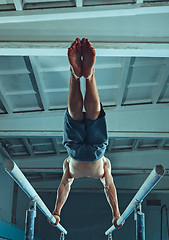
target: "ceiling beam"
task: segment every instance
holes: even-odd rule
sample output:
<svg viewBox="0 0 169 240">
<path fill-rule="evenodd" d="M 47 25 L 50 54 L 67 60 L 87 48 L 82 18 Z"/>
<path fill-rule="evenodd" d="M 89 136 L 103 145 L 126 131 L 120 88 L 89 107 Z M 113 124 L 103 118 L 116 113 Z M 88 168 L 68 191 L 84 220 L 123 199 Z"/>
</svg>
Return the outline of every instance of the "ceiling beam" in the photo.
<svg viewBox="0 0 169 240">
<path fill-rule="evenodd" d="M 4 164 L 5 163 L 5 159 L 4 155 L 0 152 L 0 164 Z"/>
<path fill-rule="evenodd" d="M 75 0 L 76 7 L 83 7 L 83 0 Z"/>
<path fill-rule="evenodd" d="M 168 139 L 163 139 L 159 142 L 158 147 L 159 148 L 163 148 L 167 142 Z"/>
<path fill-rule="evenodd" d="M 56 174 L 61 174 L 63 173 L 63 169 L 51 168 L 53 167 L 46 169 L 48 168 L 33 168 L 29 167 L 25 168 L 24 167 L 20 168 L 23 173 L 36 174 L 40 173 L 40 175 L 45 176 L 46 176 L 46 180 L 50 180 L 50 178 L 55 178 L 56 180 Z M 149 174 L 152 170 L 153 169 L 149 169 L 133 168 L 134 169 L 130 168 L 126 169 L 122 167 L 117 169 L 112 168 L 111 172 L 113 176 L 114 175 L 121 175 L 125 176 L 130 175 L 134 175 Z M 169 170 L 167 170 L 167 174 L 169 174 Z M 51 174 L 53 174 L 55 175 L 50 177 Z M 44 177 L 43 180 L 45 180 Z M 30 175 L 29 178 L 31 177 Z M 36 178 L 38 177 L 37 175 Z M 133 164 L 134 166 L 134 163 Z M 61 181 L 61 178 L 60 179 Z"/>
<path fill-rule="evenodd" d="M 2 138 L 8 138 L 6 137 L 13 138 L 28 138 L 33 137 L 31 138 L 38 137 L 44 137 L 51 138 L 61 136 L 63 136 L 63 131 L 59 131 L 55 130 L 51 131 L 50 130 L 42 131 L 41 130 L 37 131 L 22 131 L 16 130 L 10 131 L 0 130 L 1 139 Z M 108 135 L 109 137 L 120 138 L 128 138 L 132 139 L 139 138 L 151 138 L 155 139 L 160 138 L 169 138 L 169 132 L 161 132 L 155 131 L 157 132 L 138 131 L 108 131 Z M 53 153 L 53 151 L 51 151 L 48 153 Z M 36 153 L 37 155 L 37 152 Z"/>
<path fill-rule="evenodd" d="M 111 152 L 113 145 L 115 145 L 115 138 L 109 138 L 108 151 L 109 152 Z"/>
<path fill-rule="evenodd" d="M 151 138 L 169 138 L 169 104 L 155 104 L 157 105 L 148 104 L 149 105 L 127 106 L 121 107 L 120 109 L 116 108 L 105 108 L 107 123 L 108 133 L 110 137 L 119 137 L 138 138 L 142 138 L 146 137 Z M 63 129 L 64 111 L 58 111 L 45 112 L 27 113 L 20 113 L 7 115 L 2 115 L 0 119 L 0 137 L 21 137 L 25 138 L 34 137 L 54 137 L 63 136 Z"/>
<path fill-rule="evenodd" d="M 41 75 L 38 59 L 39 58 L 31 56 L 29 57 L 24 57 L 24 60 L 26 65 L 29 70 L 33 73 L 35 82 L 37 87 L 37 90 L 42 103 L 43 108 L 46 112 L 47 110 L 48 112 L 49 106 L 45 93 L 44 89 L 45 89 L 42 77 L 42 73 Z"/>
<path fill-rule="evenodd" d="M 112 173 L 116 184 L 116 188 L 125 191 L 125 190 L 129 191 L 133 191 L 139 188 L 145 180 L 150 172 L 153 170 L 151 169 L 145 169 L 145 171 L 140 169 L 140 171 L 138 168 L 138 172 L 129 174 L 121 173 L 123 174 L 113 174 L 113 171 Z M 102 185 L 99 180 L 100 179 L 86 178 L 80 179 L 82 178 L 78 179 L 75 179 L 71 189 L 71 192 L 76 191 L 82 192 L 83 190 L 87 192 L 95 192 L 99 190 L 103 191 L 104 190 Z M 58 175 L 56 173 L 54 177 L 49 178 L 47 173 L 46 176 L 47 174 L 45 181 L 42 181 L 41 178 L 34 178 L 30 176 L 30 178 L 28 178 L 35 189 L 39 191 L 39 190 L 50 191 L 55 190 L 59 187 L 61 176 L 60 172 Z M 168 174 L 167 176 L 165 175 L 162 182 L 161 180 L 157 187 L 155 187 L 155 190 L 168 190 Z"/>
<path fill-rule="evenodd" d="M 8 159 L 11 159 L 11 156 L 10 155 L 4 147 L 3 147 L 1 143 L 0 144 L 0 151 L 4 156 L 5 157 Z"/>
<path fill-rule="evenodd" d="M 52 138 L 53 145 L 56 153 L 58 156 L 60 154 L 60 150 L 58 142 L 58 139 L 56 138 Z"/>
<path fill-rule="evenodd" d="M 23 74 L 29 74 L 29 71 L 26 69 L 11 69 L 9 73 L 9 69 L 3 70 L 2 68 L 0 71 L 0 75 L 8 75 Z"/>
<path fill-rule="evenodd" d="M 68 1 L 66 0 L 24 0 L 25 3 L 35 3 L 33 4 L 37 3 L 41 3 L 54 2 L 61 2 L 59 1 L 64 2 Z"/>
<path fill-rule="evenodd" d="M 24 146 L 25 146 L 27 150 L 31 157 L 32 156 L 34 155 L 33 150 L 31 146 L 28 141 L 28 139 L 24 138 L 22 139 Z"/>
<path fill-rule="evenodd" d="M 148 175 L 151 171 L 157 164 L 161 164 L 165 166 L 166 172 L 167 175 L 169 174 L 169 160 L 168 162 L 169 155 L 169 151 L 158 149 L 160 150 L 144 151 L 136 151 L 125 153 L 106 153 L 105 156 L 109 158 L 111 162 L 112 166 L 112 173 L 115 179 L 117 186 L 124 189 L 130 187 L 134 177 L 136 183 L 140 182 L 140 179 L 145 179 L 144 174 Z M 15 161 L 21 170 L 25 173 L 33 174 L 38 173 L 46 173 L 46 178 L 45 182 L 39 181 L 33 181 L 34 187 L 36 188 L 40 187 L 48 189 L 52 187 L 58 188 L 60 180 L 57 178 L 63 171 L 62 165 L 64 160 L 67 156 L 67 153 L 59 156 L 41 157 L 41 156 L 30 158 L 32 157 L 25 158 L 15 159 Z M 100 183 L 94 182 L 97 180 L 89 179 L 80 179 L 77 181 L 75 181 L 75 185 L 72 187 L 79 188 L 85 188 L 86 186 L 90 188 L 94 183 L 95 187 Z M 164 179 L 163 184 L 158 187 L 165 188 L 164 185 L 168 187 L 168 180 L 166 174 Z M 56 177 L 49 179 L 49 174 L 56 174 Z M 134 188 L 133 184 L 131 188 Z"/>
<path fill-rule="evenodd" d="M 7 98 L 5 90 L 2 84 L 1 83 L 0 81 L 0 99 L 4 107 L 5 108 L 7 113 L 10 114 L 12 113 L 13 109 L 12 105 L 11 104 Z"/>
<path fill-rule="evenodd" d="M 45 93 L 44 88 L 45 90 L 44 84 L 41 73 L 40 72 L 40 68 L 39 64 L 38 59 L 37 57 L 30 56 L 30 60 L 32 67 L 35 77 L 36 82 L 38 87 L 39 92 L 42 102 L 43 106 L 45 111 L 48 111 L 49 107 L 49 106 Z"/>
<path fill-rule="evenodd" d="M 167 64 L 163 67 L 161 69 L 161 73 L 160 75 L 158 84 L 153 93 L 152 99 L 152 103 L 155 104 L 157 103 L 165 86 L 166 83 L 169 77 L 169 63 Z"/>
<path fill-rule="evenodd" d="M 143 4 L 143 0 L 136 0 L 136 3 L 139 4 Z"/>
<path fill-rule="evenodd" d="M 135 139 L 132 147 L 132 150 L 134 150 L 138 149 L 139 144 L 140 140 L 139 139 Z"/>
<path fill-rule="evenodd" d="M 95 48 L 97 56 L 108 56 L 139 57 L 169 57 L 169 44 L 167 43 L 125 43 L 104 43 L 92 42 L 92 44 Z M 5 56 L 67 56 L 67 50 L 71 43 L 69 42 L 58 42 L 54 43 L 50 42 L 8 42 L 2 41 L 4 42 L 0 42 L 0 55 Z"/>
<path fill-rule="evenodd" d="M 153 65 L 153 66 L 166 64 L 168 63 L 166 59 L 162 59 L 156 58 L 157 59 L 151 58 L 150 58 L 148 62 L 147 59 L 145 63 L 144 61 L 138 62 L 133 62 L 132 66 L 134 67 L 149 66 Z M 70 71 L 70 69 L 69 65 L 64 65 L 66 66 L 50 66 L 44 67 L 40 69 L 40 72 L 46 73 L 47 72 L 51 72 Z M 122 67 L 120 63 L 101 63 L 101 64 L 96 62 L 95 65 L 95 69 L 114 69 L 120 68 Z M 28 73 L 28 71 L 24 70 L 19 70 L 13 71 L 13 70 L 9 73 L 9 71 L 0 70 L 0 75 L 2 74 L 17 74 Z M 156 86 L 156 83 L 152 83 L 154 82 L 150 83 L 135 83 L 135 85 L 136 87 L 148 85 L 146 86 Z M 111 86 L 113 86 L 112 84 Z M 157 61 L 154 61 L 155 60 Z M 117 86 L 116 87 L 117 89 Z"/>
<path fill-rule="evenodd" d="M 39 21 L 65 20 L 74 19 L 84 19 L 95 18 L 93 19 L 102 18 L 115 17 L 134 16 L 138 15 L 157 14 L 162 14 L 169 13 L 169 8 L 168 3 L 164 4 L 164 3 L 159 4 L 159 6 L 155 6 L 154 7 L 152 3 L 150 4 L 146 4 L 144 7 L 140 7 L 140 5 L 130 4 L 120 5 L 98 6 L 92 7 L 88 7 L 68 8 L 50 9 L 44 10 L 22 11 L 15 13 L 17 12 L 9 12 L 1 13 L 0 18 L 0 23 L 32 22 Z"/>
<path fill-rule="evenodd" d="M 13 2 L 13 0 L 2 0 L 0 1 L 0 5 L 3 4 L 3 5 L 6 4 L 12 4 Z"/>
<path fill-rule="evenodd" d="M 131 63 L 132 65 L 133 59 L 128 57 L 128 58 L 123 59 L 122 69 L 121 78 L 119 81 L 119 88 L 117 96 L 117 100 L 116 103 L 117 107 L 121 107 L 126 89 L 127 88 L 128 80 L 131 79 L 132 72 L 132 68 L 133 70 Z"/>
<path fill-rule="evenodd" d="M 169 151 L 164 149 L 158 149 L 154 150 L 148 151 L 149 150 L 141 151 L 119 152 L 111 153 L 106 152 L 105 156 L 110 159 L 112 167 L 112 169 L 118 170 L 125 170 L 146 169 L 150 169 L 154 168 L 155 165 L 160 164 L 164 165 L 166 169 L 169 169 Z M 21 169 L 25 171 L 30 169 L 31 170 L 35 172 L 39 169 L 40 171 L 49 172 L 53 172 L 57 171 L 58 172 L 62 172 L 63 170 L 63 161 L 67 158 L 68 154 L 60 154 L 59 156 L 55 155 L 51 156 L 43 156 L 29 157 L 25 157 L 15 158 L 14 162 L 15 161 Z"/>
<path fill-rule="evenodd" d="M 23 5 L 22 0 L 14 0 L 14 4 L 17 11 L 22 11 L 23 9 Z"/>
</svg>

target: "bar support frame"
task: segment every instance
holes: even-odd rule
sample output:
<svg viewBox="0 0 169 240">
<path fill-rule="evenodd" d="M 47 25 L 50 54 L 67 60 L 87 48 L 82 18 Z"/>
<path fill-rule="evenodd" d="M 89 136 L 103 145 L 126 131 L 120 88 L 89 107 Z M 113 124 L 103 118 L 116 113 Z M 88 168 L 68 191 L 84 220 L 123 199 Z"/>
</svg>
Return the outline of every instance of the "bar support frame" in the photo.
<svg viewBox="0 0 169 240">
<path fill-rule="evenodd" d="M 64 232 L 61 232 L 60 236 L 60 240 L 64 240 L 65 239 Z"/>
<path fill-rule="evenodd" d="M 112 240 L 112 233 L 111 231 L 108 235 L 108 240 Z"/>
<path fill-rule="evenodd" d="M 5 169 L 6 171 L 14 180 L 27 195 L 28 195 L 29 199 L 34 199 L 36 202 L 37 207 L 38 207 L 47 218 L 49 220 L 54 224 L 55 224 L 56 220 L 45 204 L 32 186 L 21 171 L 14 161 L 10 160 L 7 160 L 5 164 Z M 59 223 L 55 226 L 62 232 L 64 232 L 64 234 L 67 234 L 67 232 L 65 228 Z"/>
<path fill-rule="evenodd" d="M 36 201 L 32 199 L 33 200 L 30 200 L 29 204 L 29 208 L 26 212 L 25 225 L 25 240 L 34 240 L 34 229 L 36 214 Z"/>
<path fill-rule="evenodd" d="M 140 203 L 136 204 L 136 205 L 134 217 L 136 222 L 136 240 L 145 240 L 145 215 L 142 211 L 142 208 L 141 203 Z"/>
<path fill-rule="evenodd" d="M 134 210 L 137 204 L 141 203 L 147 195 L 154 187 L 160 180 L 164 175 L 165 171 L 163 166 L 161 165 L 156 165 L 156 166 L 152 171 L 145 181 L 136 194 L 123 213 L 119 219 L 118 218 L 117 225 L 119 225 L 120 226 L 129 216 Z M 109 235 L 108 234 L 116 229 L 114 225 L 112 225 L 105 233 L 105 235 Z"/>
</svg>

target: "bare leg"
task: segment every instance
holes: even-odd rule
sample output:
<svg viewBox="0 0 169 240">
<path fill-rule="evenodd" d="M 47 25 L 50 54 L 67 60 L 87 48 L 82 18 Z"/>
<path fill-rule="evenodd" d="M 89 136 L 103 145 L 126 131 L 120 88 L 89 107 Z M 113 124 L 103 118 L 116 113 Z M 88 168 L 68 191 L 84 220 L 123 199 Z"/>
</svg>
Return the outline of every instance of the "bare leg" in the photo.
<svg viewBox="0 0 169 240">
<path fill-rule="evenodd" d="M 80 88 L 80 78 L 82 75 L 82 70 L 81 51 L 81 43 L 79 38 L 77 38 L 76 41 L 73 42 L 71 46 L 68 50 L 68 58 L 71 66 L 70 70 L 71 70 L 70 84 L 69 86 L 68 105 L 68 110 L 70 115 L 74 120 L 81 121 L 83 118 L 83 112 L 82 114 L 83 106 L 83 99 L 82 94 Z"/>
<path fill-rule="evenodd" d="M 74 120 L 81 121 L 83 118 L 83 112 L 82 114 L 83 106 L 83 99 L 82 94 L 80 88 L 80 79 L 81 78 L 77 79 L 71 73 L 69 89 L 68 102 L 68 110 L 70 115 Z"/>
<path fill-rule="evenodd" d="M 83 118 L 83 112 L 82 114 L 83 106 L 83 99 L 82 94 L 80 88 L 80 77 L 83 75 L 86 79 L 86 92 L 84 102 L 86 113 L 86 118 L 93 120 L 97 119 L 100 113 L 100 101 L 96 81 L 94 74 L 94 69 L 95 57 L 96 55 L 95 50 L 91 44 L 88 39 L 83 38 L 81 43 L 78 37 L 72 44 L 68 51 L 68 57 L 71 67 L 71 74 L 69 90 L 68 103 L 68 109 L 69 113 L 74 120 L 81 121 Z M 82 63 L 81 56 L 84 58 Z"/>
<path fill-rule="evenodd" d="M 93 120 L 97 119 L 100 113 L 101 108 L 100 107 L 100 100 L 97 87 L 96 80 L 94 74 L 94 68 L 95 58 L 96 54 L 94 49 L 90 42 L 86 39 L 83 38 L 82 41 L 82 45 L 83 65 L 83 75 L 86 79 L 86 91 L 84 103 L 85 108 L 86 112 L 86 117 L 89 119 Z"/>
<path fill-rule="evenodd" d="M 88 79 L 86 79 L 86 91 L 84 104 L 86 112 L 86 117 L 89 119 L 93 120 L 97 119 L 100 113 L 101 108 L 100 105 L 100 100 L 97 88 L 96 80 L 93 72 L 93 75 Z"/>
</svg>

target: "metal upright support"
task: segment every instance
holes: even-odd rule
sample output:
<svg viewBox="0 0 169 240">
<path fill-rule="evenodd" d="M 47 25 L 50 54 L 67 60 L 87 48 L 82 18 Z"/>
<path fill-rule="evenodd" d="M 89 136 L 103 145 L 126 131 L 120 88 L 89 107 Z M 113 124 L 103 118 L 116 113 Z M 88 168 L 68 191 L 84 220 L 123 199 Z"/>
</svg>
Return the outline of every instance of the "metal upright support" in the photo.
<svg viewBox="0 0 169 240">
<path fill-rule="evenodd" d="M 62 232 L 61 231 L 60 240 L 64 240 L 65 239 L 64 236 L 64 232 Z"/>
<path fill-rule="evenodd" d="M 145 216 L 141 209 L 141 203 L 137 203 L 139 204 L 136 204 L 135 213 L 136 229 L 136 240 L 145 240 Z"/>
<path fill-rule="evenodd" d="M 119 225 L 119 226 L 128 218 L 130 214 L 134 211 L 137 204 L 137 203 L 141 203 L 147 195 L 152 189 L 159 181 L 164 175 L 165 171 L 163 166 L 161 165 L 156 165 L 156 166 L 147 178 L 136 194 L 127 207 L 121 216 L 117 221 L 117 225 Z M 105 235 L 107 235 L 111 232 L 115 230 L 116 228 L 113 224 L 105 233 Z"/>
<path fill-rule="evenodd" d="M 26 212 L 25 227 L 25 240 L 33 240 L 34 238 L 34 227 L 36 215 L 36 201 L 34 200 L 30 200 L 29 204 L 29 208 Z"/>
<path fill-rule="evenodd" d="M 14 180 L 27 195 L 28 195 L 29 199 L 34 199 L 36 200 L 36 204 L 37 206 L 40 210 L 47 218 L 51 222 L 54 224 L 56 223 L 56 220 L 45 204 L 32 186 L 21 171 L 14 161 L 10 160 L 8 160 L 5 165 L 5 169 L 7 172 Z M 67 234 L 67 232 L 59 222 L 56 226 L 61 232 L 64 232 L 64 234 Z"/>
<path fill-rule="evenodd" d="M 111 231 L 108 235 L 108 240 L 112 240 L 112 233 Z"/>
</svg>

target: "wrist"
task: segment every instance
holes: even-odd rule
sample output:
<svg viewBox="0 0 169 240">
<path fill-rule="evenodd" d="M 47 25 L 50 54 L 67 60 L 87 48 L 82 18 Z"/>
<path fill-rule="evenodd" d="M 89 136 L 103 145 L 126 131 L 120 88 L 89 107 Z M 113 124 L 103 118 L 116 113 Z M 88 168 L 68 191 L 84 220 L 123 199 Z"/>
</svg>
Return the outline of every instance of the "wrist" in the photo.
<svg viewBox="0 0 169 240">
<path fill-rule="evenodd" d="M 119 218 L 121 216 L 119 211 L 115 212 L 113 212 L 113 218 Z"/>
<path fill-rule="evenodd" d="M 51 214 L 59 216 L 60 218 L 60 212 L 56 211 L 52 211 L 54 212 Z"/>
</svg>

